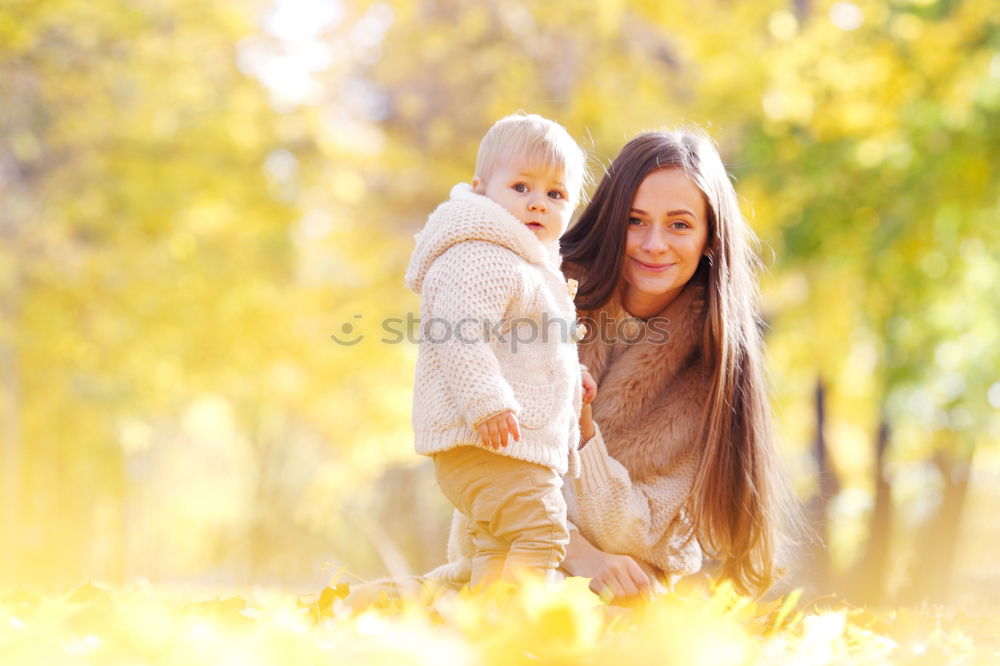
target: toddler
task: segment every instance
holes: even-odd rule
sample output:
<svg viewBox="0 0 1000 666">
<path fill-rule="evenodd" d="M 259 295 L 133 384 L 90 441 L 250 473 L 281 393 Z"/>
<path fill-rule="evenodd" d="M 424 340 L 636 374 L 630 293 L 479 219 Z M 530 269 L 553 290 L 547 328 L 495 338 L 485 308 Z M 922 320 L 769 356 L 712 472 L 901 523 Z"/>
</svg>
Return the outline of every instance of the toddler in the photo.
<svg viewBox="0 0 1000 666">
<path fill-rule="evenodd" d="M 421 335 L 412 401 L 416 452 L 433 457 L 437 481 L 446 497 L 467 519 L 472 550 L 472 587 L 501 579 L 512 581 L 520 570 L 550 577 L 563 559 L 569 536 L 561 487 L 563 474 L 577 475 L 578 421 L 581 403 L 596 396 L 596 383 L 578 364 L 575 337 L 574 285 L 561 275 L 558 242 L 582 193 L 586 156 L 561 125 L 536 115 L 515 114 L 497 121 L 481 141 L 473 183 L 456 185 L 420 231 L 406 276 L 407 286 L 421 296 Z"/>
</svg>

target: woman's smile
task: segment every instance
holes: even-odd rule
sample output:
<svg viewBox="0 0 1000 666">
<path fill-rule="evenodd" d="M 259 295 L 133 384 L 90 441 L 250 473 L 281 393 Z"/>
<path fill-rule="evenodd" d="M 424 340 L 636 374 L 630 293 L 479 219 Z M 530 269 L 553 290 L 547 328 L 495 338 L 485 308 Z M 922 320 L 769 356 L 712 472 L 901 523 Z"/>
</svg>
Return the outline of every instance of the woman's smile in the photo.
<svg viewBox="0 0 1000 666">
<path fill-rule="evenodd" d="M 662 263 L 644 262 L 633 257 L 629 258 L 636 263 L 642 270 L 658 273 L 665 271 L 675 266 L 675 263 Z"/>
</svg>

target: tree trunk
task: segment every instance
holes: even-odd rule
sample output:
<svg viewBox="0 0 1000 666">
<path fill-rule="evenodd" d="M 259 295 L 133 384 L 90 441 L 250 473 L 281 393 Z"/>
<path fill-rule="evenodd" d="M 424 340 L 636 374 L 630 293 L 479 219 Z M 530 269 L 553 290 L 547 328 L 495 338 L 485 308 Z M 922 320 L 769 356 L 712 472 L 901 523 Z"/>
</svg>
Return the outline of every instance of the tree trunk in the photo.
<svg viewBox="0 0 1000 666">
<path fill-rule="evenodd" d="M 943 480 L 942 498 L 936 512 L 925 524 L 917 545 L 918 558 L 910 583 L 902 593 L 902 603 L 915 605 L 923 601 L 942 604 L 947 602 L 956 550 L 965 504 L 974 449 L 964 454 L 955 452 L 956 446 L 939 448 L 932 459 Z"/>
<path fill-rule="evenodd" d="M 891 534 L 893 523 L 893 509 L 890 484 L 887 478 L 885 466 L 885 459 L 891 431 L 884 415 L 880 421 L 876 438 L 876 444 L 874 506 L 870 524 L 868 541 L 861 557 L 852 569 L 844 588 L 849 591 L 851 600 L 870 605 L 880 605 L 885 599 L 886 590 L 885 585 L 891 541 Z"/>
<path fill-rule="evenodd" d="M 0 543 L 5 544 L 0 550 L 1 579 L 8 578 L 19 569 L 18 562 L 19 551 L 18 540 L 21 515 L 21 427 L 20 423 L 21 401 L 20 371 L 15 343 L 17 334 L 22 284 L 21 267 L 17 254 L 19 239 L 17 220 L 11 210 L 14 205 L 14 195 L 8 194 L 0 208 L 0 255 L 10 255 L 12 270 L 9 276 L 0 275 L 0 394 L 0 422 L 2 445 L 1 473 L 2 491 L 0 495 Z M 6 184 L 10 191 L 16 176 L 14 158 L 0 147 L 0 192 Z"/>
<path fill-rule="evenodd" d="M 820 591 L 824 593 L 830 591 L 833 580 L 831 560 L 827 546 L 829 534 L 828 515 L 829 500 L 839 492 L 839 483 L 829 458 L 828 447 L 825 437 L 826 405 L 826 390 L 822 377 L 817 377 L 814 398 L 816 421 L 816 435 L 813 447 L 819 483 L 817 492 L 807 505 L 807 514 L 812 528 L 817 537 L 811 544 L 811 558 L 813 563 L 809 576 Z"/>
<path fill-rule="evenodd" d="M 0 550 L 0 562 L 3 566 L 3 579 L 19 569 L 17 559 L 19 552 L 18 541 L 20 517 L 21 495 L 20 480 L 21 476 L 20 407 L 20 380 L 16 354 L 11 345 L 5 341 L 0 341 L 0 388 L 2 392 L 2 436 L 3 440 L 2 473 L 3 492 L 0 501 L 2 508 L 0 539 L 4 545 Z M 13 317 L 8 296 L 4 294 L 0 327 L 3 338 L 13 335 Z"/>
</svg>

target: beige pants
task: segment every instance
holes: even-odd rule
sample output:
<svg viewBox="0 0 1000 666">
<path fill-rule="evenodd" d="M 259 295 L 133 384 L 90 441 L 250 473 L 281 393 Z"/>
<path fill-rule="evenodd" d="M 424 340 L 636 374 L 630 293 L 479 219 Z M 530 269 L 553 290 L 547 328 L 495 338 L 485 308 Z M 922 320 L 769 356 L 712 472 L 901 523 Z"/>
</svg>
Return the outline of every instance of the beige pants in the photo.
<svg viewBox="0 0 1000 666">
<path fill-rule="evenodd" d="M 460 512 L 468 517 L 468 530 L 473 547 L 471 587 L 501 579 L 514 582 L 517 572 L 524 570 L 551 579 L 565 556 L 569 535 L 566 522 L 566 504 L 561 492 L 562 482 L 560 475 L 550 468 L 495 453 L 474 446 L 462 446 L 433 455 L 435 474 L 443 493 Z"/>
</svg>

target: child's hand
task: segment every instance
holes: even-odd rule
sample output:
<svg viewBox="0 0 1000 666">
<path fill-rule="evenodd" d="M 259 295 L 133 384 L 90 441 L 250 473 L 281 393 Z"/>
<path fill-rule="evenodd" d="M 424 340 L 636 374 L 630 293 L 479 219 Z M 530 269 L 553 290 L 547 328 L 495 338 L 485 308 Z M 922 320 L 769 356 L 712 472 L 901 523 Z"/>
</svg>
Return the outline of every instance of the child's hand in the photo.
<svg viewBox="0 0 1000 666">
<path fill-rule="evenodd" d="M 596 398 L 598 389 L 597 384 L 590 372 L 585 369 L 581 371 L 582 376 L 583 398 L 583 404 L 589 404 Z"/>
<path fill-rule="evenodd" d="M 484 446 L 491 447 L 495 450 L 508 445 L 509 438 L 512 434 L 515 441 L 520 441 L 519 425 L 513 412 L 507 411 L 484 421 L 478 428 Z"/>
<path fill-rule="evenodd" d="M 595 426 L 592 417 L 592 409 L 590 404 L 584 404 L 581 410 L 581 414 L 579 423 L 581 438 L 579 448 L 592 439 L 596 432 Z"/>
</svg>

